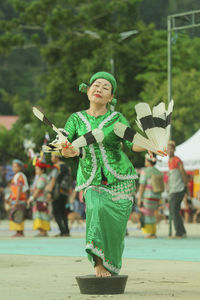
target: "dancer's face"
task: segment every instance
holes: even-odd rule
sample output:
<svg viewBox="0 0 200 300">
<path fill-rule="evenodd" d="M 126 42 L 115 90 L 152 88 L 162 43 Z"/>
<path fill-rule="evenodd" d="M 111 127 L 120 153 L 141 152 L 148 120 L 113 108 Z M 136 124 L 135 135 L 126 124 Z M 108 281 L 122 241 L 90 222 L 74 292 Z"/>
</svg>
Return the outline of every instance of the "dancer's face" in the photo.
<svg viewBox="0 0 200 300">
<path fill-rule="evenodd" d="M 112 90 L 112 86 L 110 82 L 105 79 L 98 79 L 93 82 L 93 84 L 88 88 L 87 92 L 88 98 L 91 104 L 98 104 L 103 106 L 107 106 L 105 105 L 110 102 L 113 98 Z"/>
<path fill-rule="evenodd" d="M 15 163 L 13 163 L 12 166 L 13 172 L 16 173 L 20 172 L 21 170 L 21 166 L 19 164 Z"/>
</svg>

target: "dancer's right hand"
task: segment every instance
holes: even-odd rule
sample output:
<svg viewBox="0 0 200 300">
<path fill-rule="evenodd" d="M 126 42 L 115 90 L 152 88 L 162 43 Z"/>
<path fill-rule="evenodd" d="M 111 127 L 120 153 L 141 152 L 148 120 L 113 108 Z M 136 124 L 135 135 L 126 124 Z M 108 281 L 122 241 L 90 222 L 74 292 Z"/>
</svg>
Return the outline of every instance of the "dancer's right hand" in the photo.
<svg viewBox="0 0 200 300">
<path fill-rule="evenodd" d="M 69 143 L 66 145 L 66 143 L 63 143 L 61 144 L 62 148 L 62 152 L 61 152 L 63 157 L 68 158 L 78 156 L 79 154 L 73 146 Z"/>
</svg>

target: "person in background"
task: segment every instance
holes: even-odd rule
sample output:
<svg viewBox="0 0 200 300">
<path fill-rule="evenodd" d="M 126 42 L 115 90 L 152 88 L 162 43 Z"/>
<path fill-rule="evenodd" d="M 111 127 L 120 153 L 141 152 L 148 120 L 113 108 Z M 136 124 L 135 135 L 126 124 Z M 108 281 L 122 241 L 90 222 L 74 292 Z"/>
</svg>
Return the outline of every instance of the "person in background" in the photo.
<svg viewBox="0 0 200 300">
<path fill-rule="evenodd" d="M 4 174 L 4 170 L 3 166 L 0 166 L 0 220 L 4 218 L 5 216 L 4 201 L 4 191 L 5 183 Z"/>
<path fill-rule="evenodd" d="M 83 198 L 83 194 L 82 191 L 78 192 L 75 191 L 75 182 L 74 185 L 72 192 L 70 196 L 69 201 L 73 209 L 72 210 L 80 215 L 80 218 L 83 220 L 85 220 L 86 216 L 85 215 L 85 203 Z"/>
<path fill-rule="evenodd" d="M 193 176 L 189 174 L 187 174 L 188 178 L 188 186 L 187 184 L 188 190 L 187 188 L 187 193 L 185 193 L 183 200 L 181 203 L 181 213 L 184 219 L 185 224 L 186 223 L 189 223 L 192 218 L 193 204 L 192 205 L 193 191 Z"/>
<path fill-rule="evenodd" d="M 142 230 L 145 234 L 147 234 L 146 238 L 156 238 L 156 223 L 155 212 L 158 208 L 161 197 L 161 191 L 159 192 L 155 192 L 153 188 L 153 182 L 152 184 L 153 176 L 153 175 L 160 176 L 161 180 L 163 180 L 163 176 L 161 172 L 156 168 L 154 166 L 156 163 L 156 158 L 154 154 L 151 158 L 149 154 L 145 154 L 145 168 L 142 170 L 139 181 L 140 184 L 138 192 L 138 207 L 139 207 L 144 219 L 143 221 Z M 163 188 L 164 186 L 164 181 L 163 183 Z"/>
<path fill-rule="evenodd" d="M 183 200 L 181 203 L 181 214 L 183 217 L 185 223 L 189 223 L 190 222 L 190 218 L 192 215 L 192 203 L 191 199 L 187 193 L 185 193 Z"/>
<path fill-rule="evenodd" d="M 180 209 L 181 203 L 184 198 L 184 196 L 187 192 L 187 188 L 188 180 L 187 175 L 184 168 L 183 163 L 179 157 L 175 156 L 175 152 L 176 146 L 175 142 L 171 140 L 171 141 L 168 142 L 167 152 L 169 156 L 168 164 L 169 170 L 169 179 L 168 183 L 169 193 L 170 213 L 174 224 L 175 231 L 175 235 L 170 238 L 178 238 L 180 239 L 186 237 L 186 231 L 184 226 L 182 217 L 180 213 Z"/>
<path fill-rule="evenodd" d="M 12 163 L 12 167 L 14 174 L 14 176 L 12 180 L 10 185 L 11 193 L 8 200 L 11 206 L 11 212 L 18 210 L 25 212 L 26 205 L 27 199 L 27 192 L 29 188 L 26 176 L 25 175 L 22 171 L 22 169 L 24 165 L 24 163 L 18 159 L 14 159 Z M 10 230 L 13 230 L 17 232 L 12 236 L 15 237 L 23 237 L 24 235 L 24 221 L 20 222 L 22 223 L 16 223 L 12 218 L 10 213 Z"/>
<path fill-rule="evenodd" d="M 198 217 L 200 214 L 200 189 L 197 193 L 197 194 L 196 198 L 193 198 L 193 207 L 194 211 L 193 218 L 193 223 L 197 223 Z"/>
<path fill-rule="evenodd" d="M 58 225 L 60 232 L 56 237 L 69 237 L 70 235 L 67 216 L 66 209 L 66 204 L 68 200 L 68 195 L 66 190 L 65 192 L 60 188 L 60 184 L 62 180 L 66 175 L 70 175 L 69 170 L 63 161 L 59 154 L 55 153 L 51 155 L 51 160 L 53 164 L 53 169 L 50 174 L 50 181 L 47 186 L 46 188 L 47 194 L 47 201 L 51 201 L 52 203 L 53 215 Z M 72 187 L 66 186 L 66 189 L 70 189 Z"/>
<path fill-rule="evenodd" d="M 34 230 L 39 230 L 39 233 L 35 236 L 40 237 L 44 237 L 49 235 L 47 233 L 50 229 L 50 217 L 49 212 L 48 203 L 46 200 L 45 188 L 48 182 L 48 178 L 46 174 L 45 175 L 47 165 L 45 163 L 41 162 L 38 160 L 35 165 L 35 173 L 37 177 L 37 178 L 33 186 L 32 193 L 32 194 L 28 201 L 28 204 L 33 203 L 33 227 Z"/>
</svg>

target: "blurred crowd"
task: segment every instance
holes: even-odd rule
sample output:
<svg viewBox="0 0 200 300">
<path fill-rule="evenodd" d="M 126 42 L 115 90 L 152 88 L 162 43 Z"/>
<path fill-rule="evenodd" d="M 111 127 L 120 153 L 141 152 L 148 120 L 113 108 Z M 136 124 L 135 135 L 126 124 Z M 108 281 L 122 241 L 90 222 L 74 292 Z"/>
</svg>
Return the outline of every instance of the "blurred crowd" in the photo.
<svg viewBox="0 0 200 300">
<path fill-rule="evenodd" d="M 26 174 L 26 169 L 23 162 L 18 159 L 12 160 L 12 165 L 0 166 L 0 219 L 9 219 L 9 229 L 14 232 L 13 237 L 20 237 L 24 236 L 25 219 L 29 219 L 33 220 L 33 228 L 36 232 L 36 237 L 41 237 L 48 236 L 48 233 L 51 229 L 51 221 L 55 220 L 59 229 L 58 237 L 66 237 L 70 236 L 69 222 L 71 226 L 75 222 L 80 223 L 85 221 L 85 204 L 83 198 L 83 192 L 75 192 L 75 181 L 72 177 L 72 171 L 58 154 L 51 154 L 51 164 L 47 164 L 40 158 L 36 158 L 34 164 L 35 173 L 28 176 Z M 187 187 L 180 193 L 174 193 L 170 194 L 170 182 L 167 172 L 163 174 L 155 167 L 156 161 L 156 156 L 145 155 L 144 168 L 137 170 L 139 178 L 137 182 L 137 191 L 130 219 L 134 223 L 141 229 L 147 238 L 156 238 L 156 224 L 163 220 L 167 223 L 171 214 L 175 222 L 175 226 L 182 226 L 184 235 L 186 232 L 182 224 L 182 218 L 185 223 L 200 223 L 200 191 L 196 193 L 195 198 L 193 192 L 193 174 L 187 175 Z M 171 203 L 178 203 L 174 210 L 170 211 L 170 195 L 173 195 Z M 176 211 L 178 208 L 178 215 Z"/>
<path fill-rule="evenodd" d="M 41 237 L 48 236 L 48 233 L 51 229 L 51 220 L 55 220 L 59 229 L 59 233 L 55 236 L 62 237 L 66 237 L 70 236 L 70 232 L 68 222 L 72 223 L 75 221 L 79 222 L 85 220 L 85 205 L 82 199 L 82 194 L 75 192 L 75 182 L 72 177 L 71 168 L 64 163 L 61 157 L 57 154 L 51 154 L 51 160 L 52 164 L 47 164 L 39 158 L 36 159 L 34 165 L 35 172 L 27 177 L 25 165 L 20 159 L 15 159 L 12 161 L 12 165 L 0 166 L 0 219 L 9 219 L 9 229 L 14 232 L 13 237 L 23 237 L 25 224 L 26 219 L 33 219 L 33 228 L 36 232 L 36 237 Z"/>
<path fill-rule="evenodd" d="M 200 191 L 197 196 L 198 197 L 193 197 L 189 189 L 188 191 L 184 196 L 182 200 L 181 205 L 180 213 L 183 218 L 185 224 L 186 223 L 200 223 Z M 170 215 L 169 206 L 169 194 L 167 188 L 167 182 L 165 191 L 161 193 L 161 197 L 159 200 L 157 207 L 154 212 L 155 219 L 156 223 L 158 223 L 163 220 L 167 223 L 169 222 L 169 213 Z M 140 221 L 141 217 L 140 214 L 140 210 L 137 204 L 138 194 L 137 192 L 136 197 L 136 205 L 133 206 L 133 210 L 130 219 L 133 223 L 138 223 L 138 227 L 140 227 Z M 192 180 L 192 176 L 190 175 L 191 180 Z M 164 176 L 165 178 L 168 176 Z"/>
<path fill-rule="evenodd" d="M 12 165 L 0 166 L 0 219 L 9 219 L 9 229 L 14 232 L 13 237 L 23 237 L 26 218 L 33 220 L 33 228 L 36 232 L 36 237 L 41 237 L 48 236 L 48 233 L 51 229 L 51 221 L 55 220 L 59 229 L 58 237 L 66 237 L 70 236 L 70 226 L 75 222 L 80 223 L 85 221 L 85 204 L 83 198 L 82 192 L 75 192 L 75 182 L 72 176 L 72 170 L 66 164 L 59 155 L 51 154 L 51 160 L 52 164 L 47 164 L 38 158 L 34 164 L 35 172 L 31 176 L 26 176 L 26 170 L 22 161 L 16 159 L 12 161 Z M 147 238 L 156 238 L 156 224 L 162 220 L 169 223 L 170 209 L 170 202 L 169 197 L 170 193 L 169 184 L 168 173 L 163 174 L 155 168 L 156 158 L 146 155 L 143 169 L 138 170 L 139 179 L 134 203 L 130 219 L 134 223 L 141 229 Z M 184 190 L 183 196 L 180 202 L 179 213 L 185 224 L 191 222 L 196 223 L 200 223 L 200 192 L 197 193 L 196 197 L 193 197 L 193 176 L 188 174 L 187 190 Z"/>
<path fill-rule="evenodd" d="M 194 185 L 195 172 L 187 173 L 184 168 L 184 164 L 180 158 L 175 155 L 176 146 L 175 141 L 170 140 L 167 145 L 168 163 L 168 171 L 164 174 L 156 168 L 156 164 L 157 160 L 156 155 L 147 153 L 145 156 L 144 168 L 140 172 L 139 184 L 137 196 L 137 204 L 140 217 L 141 228 L 147 238 L 156 238 L 156 225 L 159 219 L 163 219 L 167 222 L 169 218 L 169 237 L 178 239 L 187 238 L 187 232 L 184 223 L 192 222 L 195 223 L 199 222 L 200 212 L 200 185 L 196 184 Z M 172 235 L 172 223 L 176 234 Z"/>
</svg>

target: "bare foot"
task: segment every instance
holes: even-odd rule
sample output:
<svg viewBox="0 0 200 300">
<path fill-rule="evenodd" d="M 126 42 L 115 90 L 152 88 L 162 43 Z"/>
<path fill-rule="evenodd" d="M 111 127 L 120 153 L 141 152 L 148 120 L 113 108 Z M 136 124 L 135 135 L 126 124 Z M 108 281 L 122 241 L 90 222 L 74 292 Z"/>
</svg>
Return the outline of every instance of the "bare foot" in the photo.
<svg viewBox="0 0 200 300">
<path fill-rule="evenodd" d="M 102 263 L 102 261 L 99 257 L 95 256 L 94 258 L 96 263 L 95 268 L 96 277 L 110 277 L 111 275 L 111 273 L 106 269 L 104 267 Z"/>
</svg>

